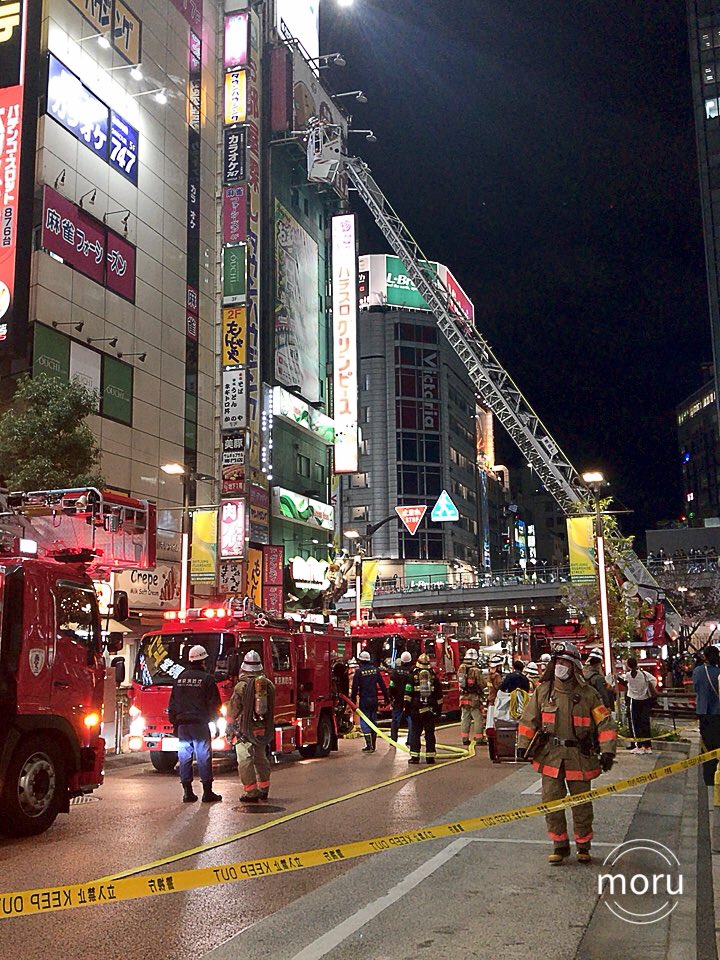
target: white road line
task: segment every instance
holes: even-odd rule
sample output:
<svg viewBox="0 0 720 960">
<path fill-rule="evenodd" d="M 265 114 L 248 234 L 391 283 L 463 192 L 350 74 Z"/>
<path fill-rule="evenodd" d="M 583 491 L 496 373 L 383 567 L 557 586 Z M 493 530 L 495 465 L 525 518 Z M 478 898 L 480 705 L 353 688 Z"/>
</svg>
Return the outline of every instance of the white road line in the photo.
<svg viewBox="0 0 720 960">
<path fill-rule="evenodd" d="M 528 787 L 521 792 L 522 795 L 536 794 L 540 794 L 542 785 L 542 780 L 543 779 L 539 778 L 535 781 Z"/>
<path fill-rule="evenodd" d="M 441 851 L 403 879 L 384 896 L 370 903 L 300 951 L 292 960 L 319 960 L 324 957 L 349 937 L 390 907 L 439 869 L 471 842 L 473 838 L 457 838 Z"/>
<path fill-rule="evenodd" d="M 473 838 L 468 838 L 469 842 L 490 843 L 501 843 L 549 846 L 549 840 L 520 839 L 514 838 L 484 838 L 475 837 Z M 592 847 L 604 847 L 615 848 L 619 844 L 607 842 L 599 842 L 592 840 Z"/>
</svg>

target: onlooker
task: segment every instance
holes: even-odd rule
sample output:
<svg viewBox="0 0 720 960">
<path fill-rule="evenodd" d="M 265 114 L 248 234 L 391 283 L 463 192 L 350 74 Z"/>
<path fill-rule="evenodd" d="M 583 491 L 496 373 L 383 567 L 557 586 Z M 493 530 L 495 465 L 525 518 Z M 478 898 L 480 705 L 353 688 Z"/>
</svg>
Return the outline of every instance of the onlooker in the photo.
<svg viewBox="0 0 720 960">
<path fill-rule="evenodd" d="M 707 750 L 720 749 L 720 652 L 716 646 L 708 646 L 705 650 L 705 663 L 695 667 L 692 678 L 696 696 L 696 713 L 699 718 L 699 725 L 702 742 Z M 703 773 L 704 781 L 707 786 L 713 786 L 717 760 L 710 760 L 703 765 Z"/>
<path fill-rule="evenodd" d="M 649 673 L 638 668 L 638 662 L 633 656 L 626 659 L 627 672 L 620 676 L 619 681 L 626 689 L 629 702 L 629 726 L 635 745 L 631 752 L 638 754 L 652 754 L 650 738 L 651 733 L 650 724 L 650 713 L 653 701 L 657 694 L 657 689 L 654 678 Z"/>
<path fill-rule="evenodd" d="M 500 687 L 500 692 L 509 693 L 518 688 L 530 693 L 530 681 L 524 674 L 525 663 L 519 659 L 513 662 L 513 672 L 507 675 L 504 679 Z"/>
</svg>

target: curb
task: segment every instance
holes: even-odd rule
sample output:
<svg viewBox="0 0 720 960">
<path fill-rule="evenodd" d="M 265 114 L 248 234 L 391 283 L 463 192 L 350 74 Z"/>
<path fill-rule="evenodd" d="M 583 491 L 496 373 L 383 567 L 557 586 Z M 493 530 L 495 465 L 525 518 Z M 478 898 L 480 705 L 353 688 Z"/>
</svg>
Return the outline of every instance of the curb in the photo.
<svg viewBox="0 0 720 960">
<path fill-rule="evenodd" d="M 144 753 L 133 753 L 131 754 L 113 754 L 105 756 L 104 767 L 106 771 L 122 767 L 138 765 L 142 763 L 149 763 L 149 756 Z"/>
</svg>

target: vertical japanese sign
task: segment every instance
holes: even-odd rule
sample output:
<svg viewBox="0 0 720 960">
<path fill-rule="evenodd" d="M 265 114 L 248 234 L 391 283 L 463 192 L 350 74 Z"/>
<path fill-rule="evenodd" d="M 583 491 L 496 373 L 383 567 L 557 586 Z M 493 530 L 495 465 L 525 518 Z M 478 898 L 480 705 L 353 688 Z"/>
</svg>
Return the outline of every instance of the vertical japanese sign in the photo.
<svg viewBox="0 0 720 960">
<path fill-rule="evenodd" d="M 262 580 L 263 556 L 260 549 L 253 548 L 249 548 L 247 558 L 247 587 L 246 594 L 259 609 L 262 605 Z"/>
<path fill-rule="evenodd" d="M 201 181 L 201 111 L 200 92 L 202 84 L 202 0 L 175 0 L 175 5 L 185 17 L 191 28 L 188 32 L 188 92 L 190 107 L 188 115 L 187 140 L 186 302 L 185 387 L 184 440 L 186 462 L 195 462 L 197 450 L 198 420 L 199 310 L 200 270 L 200 203 Z"/>
<path fill-rule="evenodd" d="M 0 5 L 0 342 L 7 339 L 12 308 L 15 295 L 21 150 L 22 121 L 28 5 L 27 0 L 19 2 L 5 2 Z"/>
<path fill-rule="evenodd" d="M 192 514 L 192 545 L 190 579 L 192 583 L 215 583 L 217 576 L 217 537 L 218 515 L 217 508 L 207 510 L 194 510 Z"/>
<path fill-rule="evenodd" d="M 245 551 L 245 501 L 241 499 L 224 500 L 221 506 L 220 535 L 220 554 L 222 560 L 229 559 L 243 558 Z"/>
<path fill-rule="evenodd" d="M 335 474 L 354 473 L 358 471 L 358 400 L 357 377 L 357 265 L 354 215 L 350 214 L 332 217 L 332 287 L 333 309 L 335 455 Z"/>
<path fill-rule="evenodd" d="M 284 594 L 283 590 L 284 570 L 284 547 L 280 546 L 269 545 L 262 548 L 263 560 L 263 585 L 262 606 L 265 611 L 273 616 L 282 617 L 284 613 Z"/>
<path fill-rule="evenodd" d="M 247 424 L 249 431 L 249 463 L 252 468 L 259 469 L 261 440 L 260 427 L 260 416 L 261 412 L 259 319 L 261 306 L 260 299 L 260 239 L 261 175 L 260 152 L 261 145 L 260 122 L 262 99 L 260 57 L 260 21 L 258 13 L 253 10 L 249 18 L 249 31 L 247 85 L 247 211 L 248 215 L 247 242 L 247 284 L 246 295 L 247 317 Z"/>
<path fill-rule="evenodd" d="M 239 307 L 227 307 L 222 309 L 222 362 L 224 367 L 245 365 L 246 359 L 246 309 L 243 305 Z"/>
<path fill-rule="evenodd" d="M 593 519 L 590 515 L 566 519 L 567 527 L 571 581 L 576 582 L 590 582 L 594 581 L 596 574 L 594 554 L 594 542 Z"/>
</svg>

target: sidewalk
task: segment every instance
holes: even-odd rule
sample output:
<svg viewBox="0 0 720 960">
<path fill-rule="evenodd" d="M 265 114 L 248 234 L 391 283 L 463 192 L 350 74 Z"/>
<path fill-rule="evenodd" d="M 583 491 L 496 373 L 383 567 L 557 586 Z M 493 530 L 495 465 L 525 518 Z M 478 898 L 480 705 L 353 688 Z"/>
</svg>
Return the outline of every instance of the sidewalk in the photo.
<svg viewBox="0 0 720 960">
<path fill-rule="evenodd" d="M 341 876 L 245 931 L 206 955 L 209 960 L 230 960 L 242 953 L 272 960 L 384 960 L 440 955 L 449 960 L 472 958 L 523 960 L 541 954 L 560 960 L 595 960 L 621 956 L 626 960 L 716 960 L 714 936 L 698 938 L 698 930 L 715 929 L 712 882 L 706 882 L 710 860 L 706 810 L 698 820 L 698 806 L 706 792 L 697 768 L 644 787 L 602 799 L 595 804 L 595 861 L 591 867 L 578 865 L 573 858 L 561 867 L 548 866 L 544 819 L 539 817 L 444 841 L 404 848 L 363 859 Z M 636 837 L 660 840 L 679 857 L 684 880 L 683 895 L 673 913 L 663 921 L 642 926 L 627 923 L 614 916 L 598 898 L 597 889 L 602 860 L 619 842 Z M 539 777 L 524 764 L 509 777 L 442 817 L 445 822 L 539 802 Z M 610 778 L 618 780 L 679 759 L 678 753 L 668 751 L 651 759 L 623 753 Z"/>
</svg>

